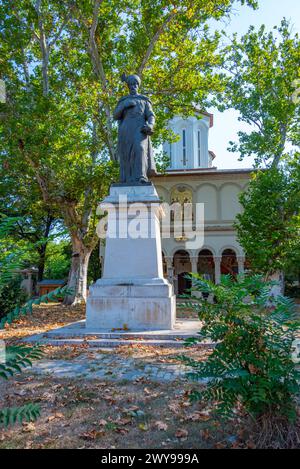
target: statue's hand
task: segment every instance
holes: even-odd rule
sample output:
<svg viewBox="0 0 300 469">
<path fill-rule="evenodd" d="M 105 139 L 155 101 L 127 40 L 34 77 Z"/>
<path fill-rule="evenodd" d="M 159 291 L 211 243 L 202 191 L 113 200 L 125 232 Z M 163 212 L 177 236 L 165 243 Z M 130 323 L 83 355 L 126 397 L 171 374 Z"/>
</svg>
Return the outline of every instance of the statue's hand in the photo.
<svg viewBox="0 0 300 469">
<path fill-rule="evenodd" d="M 130 108 L 136 106 L 136 101 L 132 99 L 127 99 L 124 104 L 125 108 Z"/>
<path fill-rule="evenodd" d="M 148 135 L 152 135 L 153 133 L 153 127 L 148 124 L 146 124 L 141 128 L 141 132 L 142 132 Z"/>
</svg>

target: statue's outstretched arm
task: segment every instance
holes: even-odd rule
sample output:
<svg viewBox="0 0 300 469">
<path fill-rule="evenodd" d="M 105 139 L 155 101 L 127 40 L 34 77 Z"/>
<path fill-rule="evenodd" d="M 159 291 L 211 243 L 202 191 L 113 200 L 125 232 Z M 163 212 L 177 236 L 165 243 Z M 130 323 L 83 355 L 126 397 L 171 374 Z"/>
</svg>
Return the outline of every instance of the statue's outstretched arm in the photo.
<svg viewBox="0 0 300 469">
<path fill-rule="evenodd" d="M 155 116 L 152 107 L 151 103 L 147 102 L 146 106 L 145 113 L 146 120 L 149 126 L 153 129 L 155 124 Z"/>
<path fill-rule="evenodd" d="M 125 109 L 124 102 L 123 103 L 122 101 L 118 103 L 115 109 L 113 114 L 113 118 L 116 120 L 121 120 L 123 116 L 123 113 Z"/>
</svg>

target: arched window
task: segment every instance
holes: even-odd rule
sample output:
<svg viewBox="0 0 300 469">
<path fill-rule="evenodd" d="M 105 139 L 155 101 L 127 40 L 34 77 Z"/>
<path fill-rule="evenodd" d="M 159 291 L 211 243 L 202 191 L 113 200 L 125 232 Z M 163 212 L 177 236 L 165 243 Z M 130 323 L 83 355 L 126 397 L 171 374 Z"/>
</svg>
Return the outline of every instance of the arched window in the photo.
<svg viewBox="0 0 300 469">
<path fill-rule="evenodd" d="M 229 274 L 233 276 L 236 276 L 238 272 L 238 264 L 236 256 L 236 253 L 231 249 L 225 249 L 222 254 L 221 269 L 221 274 Z"/>
<path fill-rule="evenodd" d="M 204 249 L 199 252 L 197 269 L 198 273 L 204 277 L 206 279 L 211 281 L 215 281 L 215 268 L 214 259 L 213 255 L 211 251 L 207 249 Z"/>
<path fill-rule="evenodd" d="M 190 257 L 188 252 L 184 250 L 178 250 L 174 255 L 174 273 L 177 278 L 177 294 L 180 295 L 185 294 L 189 294 L 189 290 L 191 287 L 191 280 L 187 278 L 188 274 L 192 271 Z"/>
<path fill-rule="evenodd" d="M 192 191 L 192 190 L 184 186 L 176 186 L 176 187 L 172 189 L 171 196 L 171 203 L 178 202 L 182 204 L 187 203 L 192 203 L 193 196 Z"/>
</svg>

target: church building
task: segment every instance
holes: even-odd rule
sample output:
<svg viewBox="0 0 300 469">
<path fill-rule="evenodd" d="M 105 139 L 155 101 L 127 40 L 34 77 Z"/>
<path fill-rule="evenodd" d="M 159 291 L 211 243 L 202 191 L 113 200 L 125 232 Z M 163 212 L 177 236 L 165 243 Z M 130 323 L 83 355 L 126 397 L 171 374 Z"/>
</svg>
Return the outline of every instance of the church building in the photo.
<svg viewBox="0 0 300 469">
<path fill-rule="evenodd" d="M 169 155 L 170 165 L 165 173 L 155 176 L 152 180 L 162 201 L 171 204 L 175 202 L 186 203 L 204 203 L 204 245 L 197 249 L 186 249 L 186 240 L 183 236 L 176 238 L 172 236 L 168 239 L 162 239 L 164 274 L 174 286 L 175 293 L 179 295 L 191 286 L 185 278 L 186 273 L 191 272 L 199 273 L 214 282 L 218 282 L 221 274 L 235 274 L 244 272 L 245 266 L 245 255 L 237 240 L 236 232 L 233 225 L 236 216 L 240 211 L 239 194 L 246 189 L 252 170 L 248 169 L 218 169 L 214 166 L 215 154 L 209 150 L 208 143 L 209 130 L 213 125 L 213 114 L 203 113 L 201 118 L 191 117 L 184 119 L 178 116 L 170 121 L 169 126 L 180 138 L 176 143 L 164 143 L 164 151 Z"/>
</svg>

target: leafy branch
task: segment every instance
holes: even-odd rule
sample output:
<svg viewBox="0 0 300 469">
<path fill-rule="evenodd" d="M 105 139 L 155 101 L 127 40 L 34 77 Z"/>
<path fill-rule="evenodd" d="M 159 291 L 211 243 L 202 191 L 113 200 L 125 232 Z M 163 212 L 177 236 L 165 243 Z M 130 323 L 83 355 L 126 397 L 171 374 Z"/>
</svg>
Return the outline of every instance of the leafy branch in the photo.
<svg viewBox="0 0 300 469">
<path fill-rule="evenodd" d="M 16 407 L 0 409 L 0 425 L 7 426 L 11 424 L 15 424 L 17 422 L 22 423 L 20 422 L 26 421 L 28 422 L 37 420 L 40 415 L 40 406 L 34 403 L 30 403 L 20 407 Z"/>
</svg>

